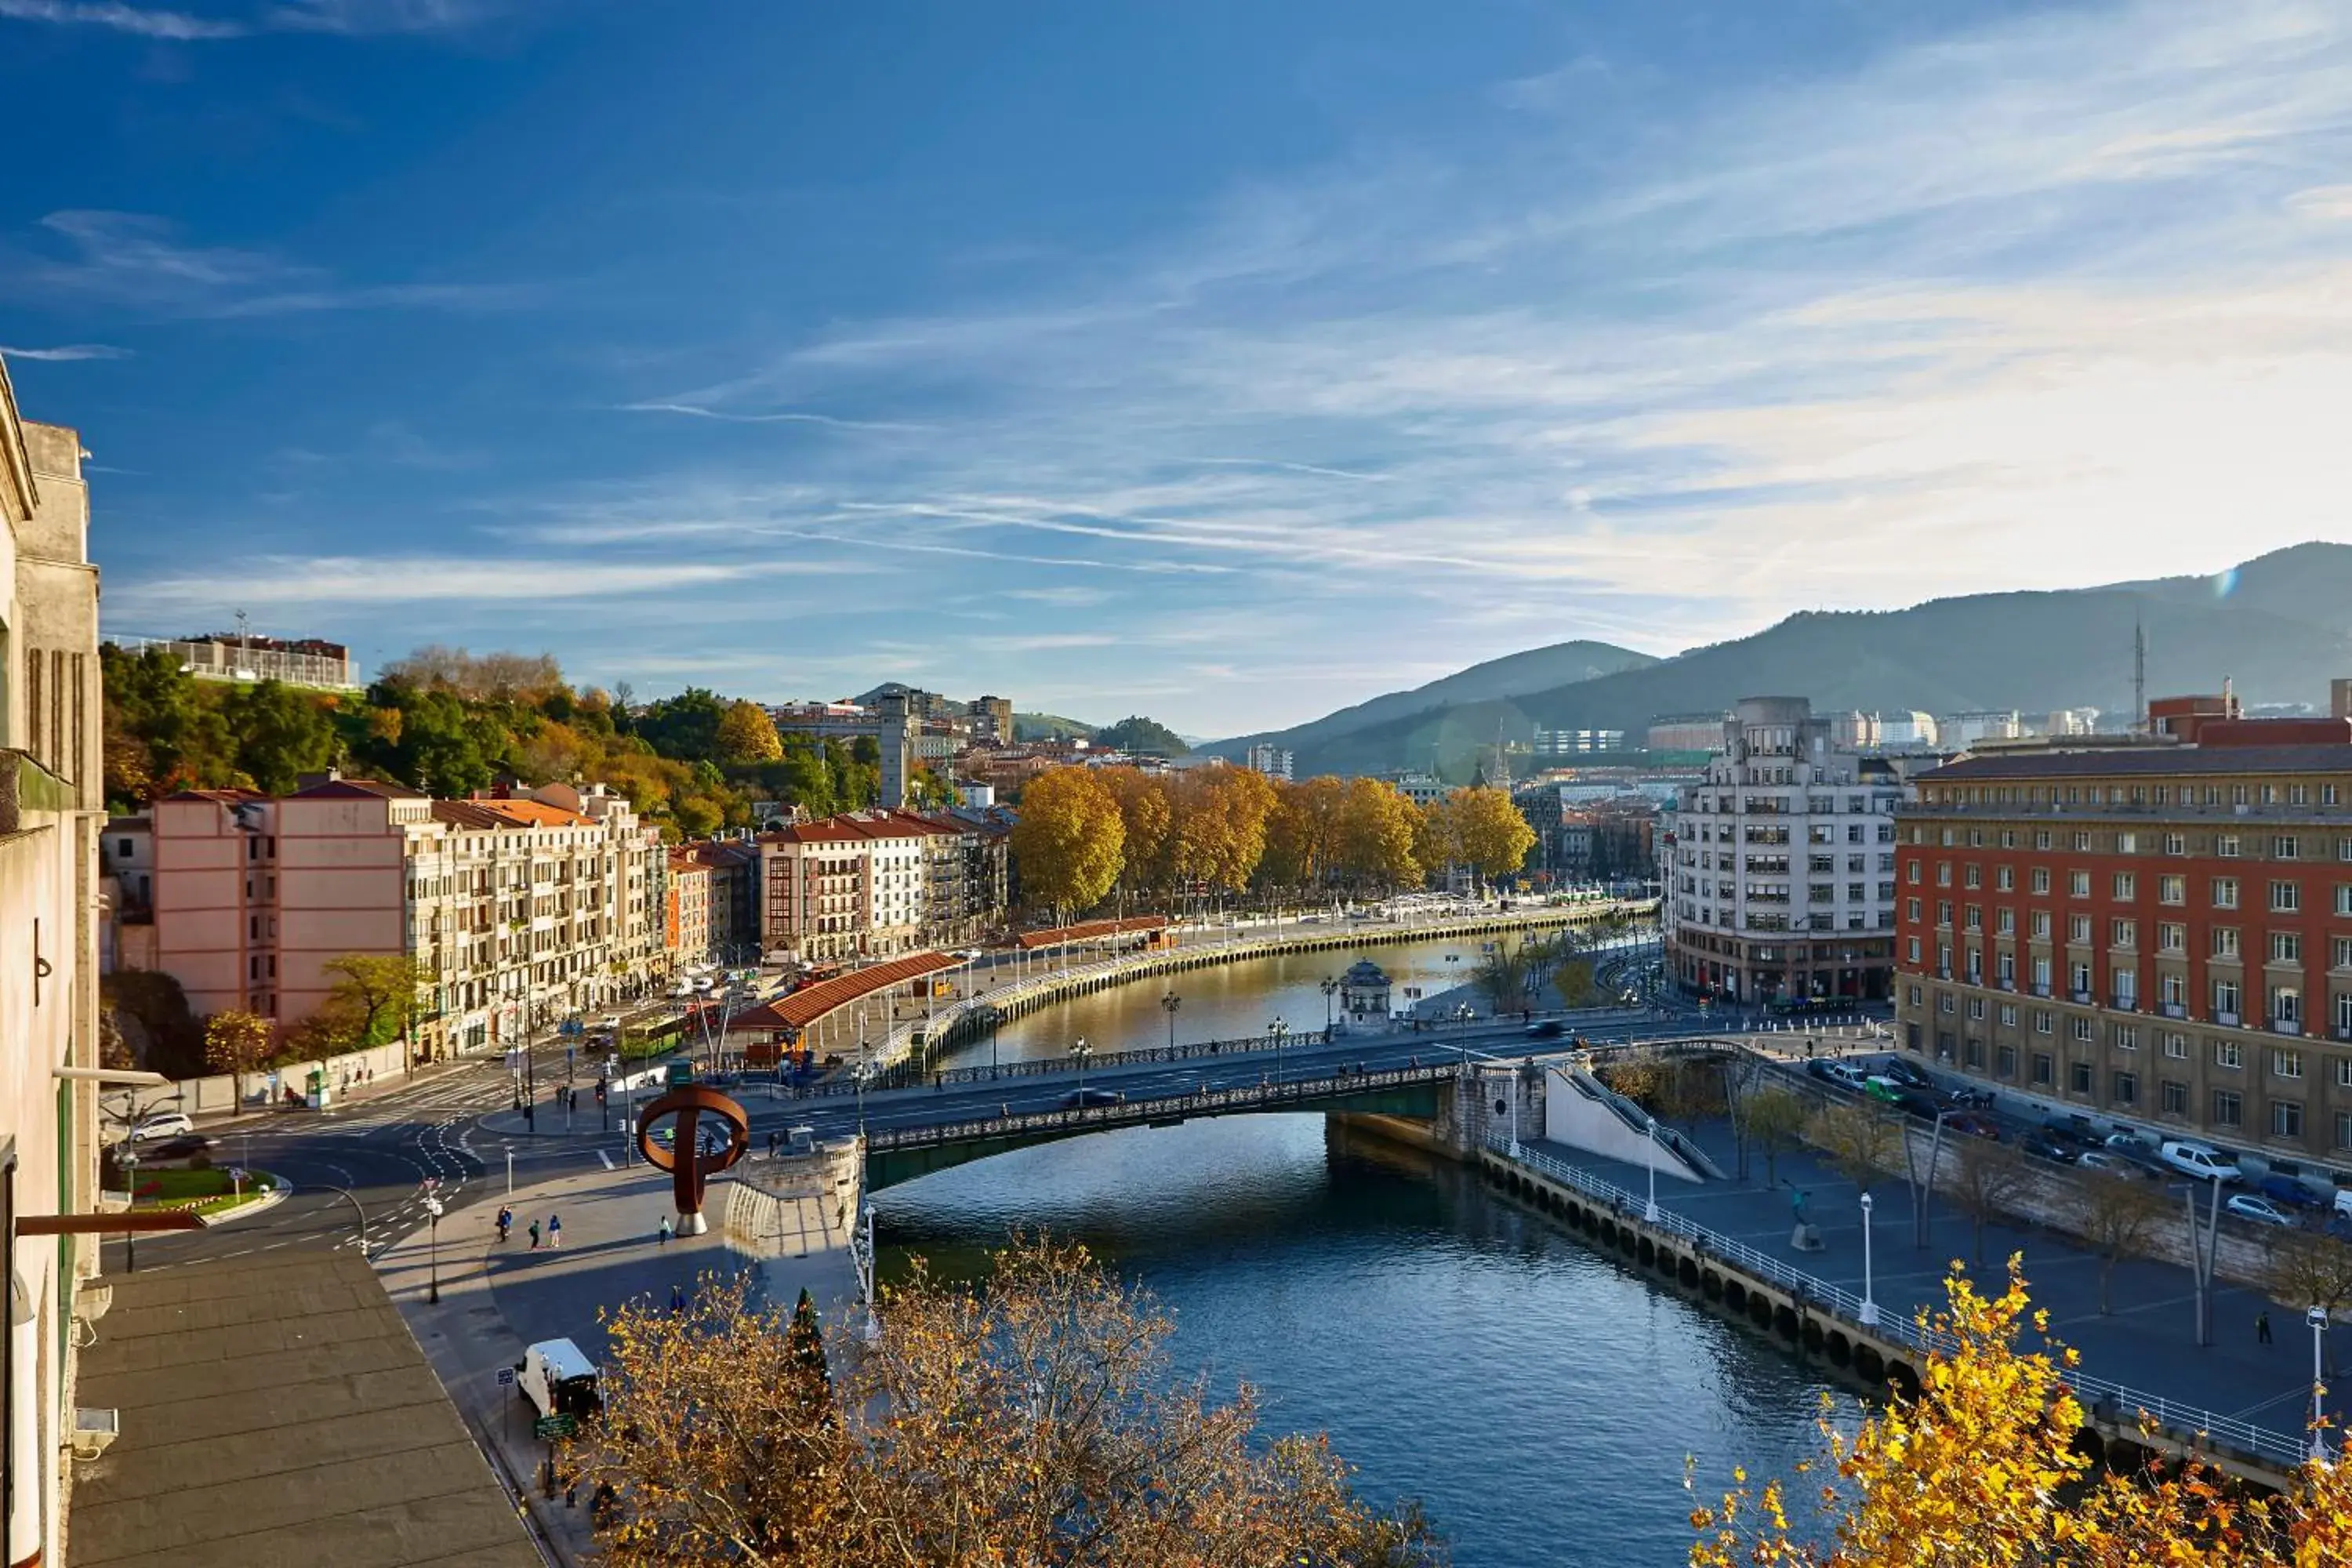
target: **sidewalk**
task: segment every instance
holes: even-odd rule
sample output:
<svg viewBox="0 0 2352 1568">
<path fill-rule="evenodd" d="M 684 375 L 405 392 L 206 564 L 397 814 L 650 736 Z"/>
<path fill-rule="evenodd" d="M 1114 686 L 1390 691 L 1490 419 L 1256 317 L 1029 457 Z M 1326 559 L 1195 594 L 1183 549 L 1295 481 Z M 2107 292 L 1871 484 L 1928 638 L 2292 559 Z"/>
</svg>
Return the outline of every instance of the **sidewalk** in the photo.
<svg viewBox="0 0 2352 1568">
<path fill-rule="evenodd" d="M 705 1209 L 712 1227 L 707 1235 L 659 1240 L 660 1219 L 672 1212 L 670 1178 L 640 1165 L 630 1171 L 582 1173 L 518 1189 L 509 1204 L 516 1217 L 511 1239 L 501 1246 L 495 1237 L 496 1200 L 468 1205 L 443 1220 L 437 1266 L 429 1255 L 429 1227 L 415 1229 L 376 1260 L 387 1289 L 473 1434 L 522 1494 L 532 1519 L 564 1562 L 580 1563 L 593 1544 L 584 1489 L 568 1505 L 562 1489 L 545 1497 L 541 1484 L 550 1445 L 532 1435 L 533 1409 L 498 1373 L 520 1362 L 530 1343 L 568 1337 L 600 1365 L 606 1351 L 600 1312 L 634 1299 L 666 1304 L 674 1287 L 692 1292 L 700 1275 L 758 1268 L 768 1298 L 789 1307 L 803 1285 L 811 1289 L 830 1333 L 845 1331 L 856 1290 L 844 1232 L 816 1201 L 796 1202 L 796 1194 L 755 1205 L 764 1259 L 730 1240 L 723 1224 L 739 1182 L 713 1181 Z M 527 1228 L 561 1216 L 563 1245 L 530 1249 Z M 757 1179 L 766 1162 L 748 1161 L 738 1169 Z M 427 1300 L 437 1269 L 440 1300 Z"/>
</svg>

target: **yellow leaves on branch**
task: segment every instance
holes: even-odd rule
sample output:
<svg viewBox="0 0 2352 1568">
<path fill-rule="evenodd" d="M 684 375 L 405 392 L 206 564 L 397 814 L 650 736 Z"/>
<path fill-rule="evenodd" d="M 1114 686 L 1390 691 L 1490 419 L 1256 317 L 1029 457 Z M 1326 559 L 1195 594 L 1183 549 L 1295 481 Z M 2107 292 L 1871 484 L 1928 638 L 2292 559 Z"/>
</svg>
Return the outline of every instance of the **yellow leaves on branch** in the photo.
<svg viewBox="0 0 2352 1568">
<path fill-rule="evenodd" d="M 909 1284 L 884 1294 L 878 1343 L 832 1345 L 838 1383 L 826 1379 L 806 1313 L 798 1346 L 788 1318 L 747 1299 L 744 1286 L 706 1279 L 685 1314 L 627 1307 L 611 1320 L 604 1414 L 583 1433 L 590 1480 L 614 1489 L 598 1530 L 604 1562 L 614 1568 L 661 1568 L 717 1562 L 841 1568 L 996 1568 L 1000 1565 L 1189 1565 L 1221 1568 L 1305 1562 L 1338 1568 L 1411 1568 L 1437 1562 L 1432 1534 L 1415 1509 L 1383 1514 L 1354 1497 L 1346 1467 L 1319 1437 L 1261 1438 L 1251 1389 L 1219 1403 L 1202 1382 L 1174 1378 L 1165 1348 L 1173 1324 L 1151 1301 L 1106 1275 L 1082 1248 L 1024 1239 L 994 1258 L 992 1276 L 980 1286 L 937 1281 L 919 1266 Z"/>
<path fill-rule="evenodd" d="M 1925 1319 L 1953 1348 L 1931 1357 L 1916 1399 L 1896 1399 L 1844 1435 L 1824 1412 L 1821 1457 L 1801 1468 L 1820 1480 L 1814 1518 L 1792 1521 L 1783 1483 L 1752 1484 L 1743 1470 L 1717 1504 L 1693 1510 L 1692 1568 L 2126 1568 L 2161 1564 L 2175 1568 L 2342 1568 L 2352 1562 L 2352 1450 L 2333 1465 L 2306 1464 L 2284 1496 L 2250 1498 L 2205 1461 L 2164 1462 L 2132 1475 L 2097 1472 L 2074 1446 L 2085 1415 L 2061 1377 L 2072 1353 L 2045 1341 L 2046 1318 L 2031 1311 L 2022 1275 L 2012 1258 L 2007 1288 L 1997 1298 L 1981 1295 L 1956 1265 L 1947 1282 L 1948 1308 Z M 2029 1330 L 2043 1349 L 2020 1347 Z"/>
</svg>

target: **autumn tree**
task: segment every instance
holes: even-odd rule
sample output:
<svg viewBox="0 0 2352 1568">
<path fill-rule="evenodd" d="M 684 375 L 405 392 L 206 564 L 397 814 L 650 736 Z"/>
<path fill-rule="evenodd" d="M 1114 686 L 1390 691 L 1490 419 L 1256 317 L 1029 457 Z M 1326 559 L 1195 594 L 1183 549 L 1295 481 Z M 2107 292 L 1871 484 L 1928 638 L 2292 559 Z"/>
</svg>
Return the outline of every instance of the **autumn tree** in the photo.
<svg viewBox="0 0 2352 1568">
<path fill-rule="evenodd" d="M 1382 780 L 1361 776 L 1349 782 L 1336 811 L 1336 840 L 1332 862 L 1337 873 L 1360 890 L 1378 892 L 1419 885 L 1423 872 L 1413 854 L 1416 825 L 1414 807 L 1393 784 Z"/>
<path fill-rule="evenodd" d="M 2325 1232 L 2296 1229 L 2282 1233 L 2269 1251 L 2263 1284 L 2277 1302 L 2300 1310 L 2317 1306 L 2332 1316 L 2352 1302 L 2352 1247 L 2336 1236 Z"/>
<path fill-rule="evenodd" d="M 1273 887 L 1303 889 L 1319 887 L 1328 879 L 1342 854 L 1342 820 L 1349 787 L 1338 778 L 1326 775 L 1276 786 L 1275 804 L 1267 820 L 1265 847 L 1261 864 L 1261 877 Z"/>
<path fill-rule="evenodd" d="M 875 1343 L 840 1352 L 837 1384 L 823 1386 L 795 1326 L 748 1302 L 742 1287 L 707 1281 L 688 1312 L 673 1317 L 639 1304 L 611 1320 L 604 1415 L 585 1432 L 590 1474 L 614 1488 L 600 1542 L 613 1568 L 652 1568 L 723 1561 L 819 1568 L 970 1568 L 1010 1564 L 1244 1564 L 1307 1563 L 1350 1568 L 1407 1568 L 1437 1561 L 1432 1533 L 1415 1508 L 1383 1513 L 1354 1496 L 1346 1468 L 1319 1438 L 1260 1436 L 1253 1389 L 1219 1403 L 1202 1381 L 1176 1378 L 1167 1351 L 1173 1322 L 1148 1298 L 1111 1279 L 1081 1247 L 1018 1240 L 981 1285 L 946 1284 L 917 1264 L 908 1285 L 884 1293 Z"/>
<path fill-rule="evenodd" d="M 236 1099 L 243 1104 L 243 1075 L 268 1063 L 275 1051 L 275 1032 L 271 1021 L 249 1011 L 229 1008 L 208 1017 L 205 1030 L 205 1059 L 209 1071 L 233 1075 Z"/>
<path fill-rule="evenodd" d="M 1199 882 L 1221 892 L 1235 892 L 1248 885 L 1265 849 L 1268 821 L 1276 801 L 1273 783 L 1253 770 L 1228 767 L 1195 770 L 1179 776 L 1171 794 L 1172 824 L 1170 869 L 1176 879 Z"/>
<path fill-rule="evenodd" d="M 1801 1147 L 1809 1112 L 1805 1100 L 1793 1090 L 1776 1086 L 1764 1088 L 1747 1099 L 1743 1123 L 1746 1135 L 1765 1154 L 1768 1185 L 1777 1185 L 1777 1156 Z"/>
<path fill-rule="evenodd" d="M 1958 1269 L 1947 1279 L 1948 1308 L 1918 1314 L 1932 1351 L 1916 1395 L 1863 1409 L 1849 1436 L 1842 1412 L 1824 1408 L 1817 1453 L 1799 1463 L 1797 1482 L 1753 1483 L 1743 1471 L 1716 1503 L 1693 1510 L 1692 1568 L 2246 1568 L 2282 1563 L 2317 1568 L 2352 1562 L 2352 1463 L 2305 1463 L 2280 1497 L 2250 1497 L 2200 1458 L 2124 1473 L 2096 1472 L 2076 1440 L 2087 1415 L 2064 1380 L 2076 1354 L 2047 1339 L 2048 1317 L 2032 1310 L 2015 1260 L 2001 1295 L 1983 1297 Z"/>
<path fill-rule="evenodd" d="M 1866 1194 L 1882 1178 L 1895 1158 L 1899 1130 L 1890 1113 L 1874 1102 L 1857 1100 L 1827 1104 L 1816 1110 L 1805 1122 L 1803 1139 L 1819 1150 L 1833 1170 Z"/>
<path fill-rule="evenodd" d="M 782 755 L 782 742 L 772 717 L 764 708 L 745 699 L 728 703 L 718 722 L 716 733 L 717 760 L 731 765 L 750 765 L 780 761 Z"/>
<path fill-rule="evenodd" d="M 1575 958 L 1560 962 L 1551 970 L 1550 984 L 1564 1009 L 1573 1009 L 1592 1005 L 1598 989 L 1593 964 L 1587 959 Z"/>
<path fill-rule="evenodd" d="M 1970 1136 L 1960 1140 L 1954 1163 L 1951 1195 L 1970 1221 L 1977 1260 L 1982 1265 L 1985 1228 L 1990 1221 L 2009 1215 L 2032 1189 L 2035 1181 L 2022 1156 L 2012 1147 L 1991 1139 Z"/>
<path fill-rule="evenodd" d="M 1122 866 L 1118 883 L 1133 895 L 1165 885 L 1167 878 L 1167 853 L 1171 817 L 1166 776 L 1149 774 L 1131 767 L 1095 769 L 1094 775 L 1117 801 L 1123 828 Z"/>
<path fill-rule="evenodd" d="M 1486 882 L 1518 872 L 1538 838 L 1506 791 L 1489 786 L 1472 786 L 1454 791 L 1445 800 L 1446 835 L 1455 860 Z"/>
<path fill-rule="evenodd" d="M 1495 942 L 1492 951 L 1482 956 L 1473 974 L 1472 984 L 1487 998 L 1494 1013 L 1498 1016 L 1509 1010 L 1523 1009 L 1528 1005 L 1528 983 L 1532 968 L 1526 954 L 1505 941 Z"/>
<path fill-rule="evenodd" d="M 2099 1258 L 2099 1312 L 2111 1313 L 2110 1285 L 2115 1266 L 2126 1256 L 2144 1256 L 2171 1211 L 2160 1187 L 2119 1171 L 2092 1170 L 2083 1173 L 2074 1185 L 2078 1199 L 2075 1206 L 2082 1236 Z"/>
<path fill-rule="evenodd" d="M 1026 784 L 1010 844 L 1025 900 L 1054 910 L 1057 923 L 1068 911 L 1085 910 L 1101 900 L 1113 887 L 1123 865 L 1124 826 L 1118 801 L 1089 769 L 1065 766 L 1042 773 Z"/>
<path fill-rule="evenodd" d="M 345 953 L 320 964 L 321 972 L 337 977 L 330 995 L 347 1005 L 356 1021 L 355 1045 L 373 1046 L 407 1034 L 420 990 L 431 983 L 431 973 L 417 960 L 404 954 Z"/>
</svg>

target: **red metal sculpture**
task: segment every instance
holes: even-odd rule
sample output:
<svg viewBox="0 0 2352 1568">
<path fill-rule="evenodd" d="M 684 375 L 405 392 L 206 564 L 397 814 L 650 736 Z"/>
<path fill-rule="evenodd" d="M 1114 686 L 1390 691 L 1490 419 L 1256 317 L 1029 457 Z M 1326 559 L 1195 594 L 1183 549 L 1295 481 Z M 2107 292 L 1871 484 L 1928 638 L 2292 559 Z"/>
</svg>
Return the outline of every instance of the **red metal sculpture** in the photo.
<svg viewBox="0 0 2352 1568">
<path fill-rule="evenodd" d="M 703 1234 L 707 1228 L 701 1209 L 708 1177 L 730 1168 L 745 1155 L 749 1143 L 748 1116 L 740 1104 L 714 1089 L 689 1085 L 671 1089 L 646 1107 L 638 1117 L 635 1135 L 638 1151 L 651 1166 L 672 1173 L 679 1234 Z M 725 1123 L 730 1135 L 725 1149 L 705 1152 L 698 1136 L 699 1118 L 707 1112 Z M 668 1115 L 676 1117 L 670 1147 L 661 1147 L 653 1137 L 656 1121 Z"/>
</svg>

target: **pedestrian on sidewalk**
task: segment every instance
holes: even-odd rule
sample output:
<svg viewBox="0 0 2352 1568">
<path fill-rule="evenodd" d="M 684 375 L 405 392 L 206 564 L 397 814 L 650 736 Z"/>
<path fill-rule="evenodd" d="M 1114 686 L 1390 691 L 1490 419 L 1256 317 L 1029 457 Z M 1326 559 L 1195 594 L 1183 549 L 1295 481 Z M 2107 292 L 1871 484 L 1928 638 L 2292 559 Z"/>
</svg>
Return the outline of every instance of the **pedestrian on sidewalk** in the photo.
<svg viewBox="0 0 2352 1568">
<path fill-rule="evenodd" d="M 2268 1311 L 2265 1308 L 2257 1314 L 2255 1326 L 2258 1345 L 2269 1345 L 2273 1343 L 2273 1333 Z"/>
<path fill-rule="evenodd" d="M 539 1221 L 534 1220 L 529 1225 L 530 1250 L 538 1250 L 541 1245 L 541 1226 Z"/>
<path fill-rule="evenodd" d="M 664 1215 L 660 1222 L 658 1233 L 658 1244 L 665 1246 L 671 1239 L 673 1233 L 673 1226 L 671 1219 L 667 1215 Z"/>
<path fill-rule="evenodd" d="M 772 1129 L 766 1136 L 766 1152 L 768 1159 L 772 1161 L 777 1157 L 780 1142 L 780 1132 Z"/>
<path fill-rule="evenodd" d="M 548 1237 L 550 1247 L 560 1247 L 562 1233 L 560 1216 L 551 1215 L 549 1221 Z"/>
<path fill-rule="evenodd" d="M 510 1207 L 502 1205 L 497 1215 L 496 1225 L 499 1242 L 503 1244 L 508 1240 L 513 1218 Z"/>
</svg>

